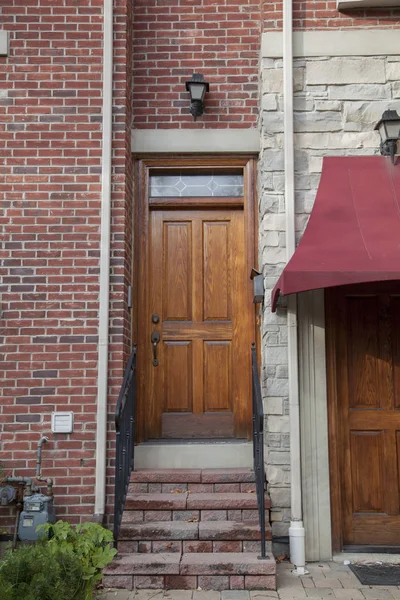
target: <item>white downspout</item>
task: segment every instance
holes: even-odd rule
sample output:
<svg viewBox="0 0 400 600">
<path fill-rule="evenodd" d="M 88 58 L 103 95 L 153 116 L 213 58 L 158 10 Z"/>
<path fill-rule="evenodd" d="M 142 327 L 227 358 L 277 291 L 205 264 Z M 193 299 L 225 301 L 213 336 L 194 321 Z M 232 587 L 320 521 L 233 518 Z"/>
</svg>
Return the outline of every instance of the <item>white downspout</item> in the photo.
<svg viewBox="0 0 400 600">
<path fill-rule="evenodd" d="M 290 552 L 290 559 L 294 566 L 296 574 L 301 575 L 305 573 L 305 533 L 302 514 L 301 466 L 300 457 L 300 422 L 299 399 L 298 362 L 297 316 L 297 304 L 295 295 L 289 295 L 288 300 L 287 325 L 288 329 L 288 363 L 289 397 L 290 447 L 291 489 L 291 521 L 289 530 Z M 292 0 L 283 0 L 283 79 L 284 113 L 284 162 L 286 222 L 286 235 L 287 263 L 295 252 L 295 207 L 294 184 L 294 138 L 293 115 L 293 49 L 292 32 L 293 28 L 292 9 Z"/>
<path fill-rule="evenodd" d="M 96 447 L 95 498 L 94 521 L 103 522 L 105 512 L 106 464 L 107 408 L 108 374 L 109 305 L 110 238 L 111 212 L 111 171 L 112 149 L 112 96 L 113 74 L 113 0 L 104 0 L 103 33 L 103 92 L 102 115 L 102 167 L 101 190 L 101 227 L 99 313 L 98 370 L 98 384 L 96 430 Z"/>
</svg>

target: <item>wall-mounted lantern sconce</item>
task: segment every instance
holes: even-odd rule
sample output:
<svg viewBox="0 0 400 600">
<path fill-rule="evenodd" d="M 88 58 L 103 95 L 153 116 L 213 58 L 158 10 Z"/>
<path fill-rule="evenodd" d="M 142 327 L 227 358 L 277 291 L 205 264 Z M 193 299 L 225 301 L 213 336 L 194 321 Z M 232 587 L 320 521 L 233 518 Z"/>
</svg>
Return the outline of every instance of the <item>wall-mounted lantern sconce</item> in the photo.
<svg viewBox="0 0 400 600">
<path fill-rule="evenodd" d="M 209 83 L 205 81 L 203 75 L 194 73 L 191 80 L 186 81 L 186 89 L 190 94 L 190 99 L 191 103 L 190 108 L 190 112 L 193 116 L 195 122 L 197 117 L 203 115 L 204 107 L 203 103 L 205 95 L 209 90 Z"/>
<path fill-rule="evenodd" d="M 262 303 L 264 300 L 264 279 L 262 273 L 253 268 L 250 275 L 250 279 L 253 280 L 254 294 L 253 303 Z"/>
<path fill-rule="evenodd" d="M 383 156 L 390 156 L 393 165 L 397 147 L 397 143 L 400 137 L 400 116 L 398 115 L 396 110 L 385 110 L 382 117 L 373 129 L 378 130 L 381 138 L 380 151 Z"/>
</svg>

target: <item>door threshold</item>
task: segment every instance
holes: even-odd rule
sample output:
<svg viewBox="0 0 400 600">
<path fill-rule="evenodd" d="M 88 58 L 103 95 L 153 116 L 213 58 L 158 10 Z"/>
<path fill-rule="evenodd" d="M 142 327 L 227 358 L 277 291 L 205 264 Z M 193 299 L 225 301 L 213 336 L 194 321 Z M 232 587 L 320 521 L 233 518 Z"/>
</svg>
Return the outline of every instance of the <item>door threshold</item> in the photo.
<svg viewBox="0 0 400 600">
<path fill-rule="evenodd" d="M 343 553 L 358 553 L 381 554 L 400 554 L 400 545 L 394 546 L 372 545 L 348 545 L 343 547 Z"/>
<path fill-rule="evenodd" d="M 374 563 L 378 562 L 385 563 L 400 563 L 400 548 L 397 548 L 397 553 L 389 553 L 381 547 L 377 552 L 373 551 L 365 552 L 362 551 L 358 552 L 352 550 L 351 552 L 345 551 L 333 555 L 333 562 L 343 563 L 344 561 L 348 561 L 351 563 Z M 376 547 L 374 546 L 374 551 Z"/>
<path fill-rule="evenodd" d="M 159 469 L 192 468 L 202 469 L 217 468 L 253 468 L 253 443 L 243 440 L 214 440 L 210 441 L 198 440 L 181 440 L 177 441 L 165 440 L 155 440 L 142 443 L 135 447 L 134 465 L 136 469 Z"/>
</svg>

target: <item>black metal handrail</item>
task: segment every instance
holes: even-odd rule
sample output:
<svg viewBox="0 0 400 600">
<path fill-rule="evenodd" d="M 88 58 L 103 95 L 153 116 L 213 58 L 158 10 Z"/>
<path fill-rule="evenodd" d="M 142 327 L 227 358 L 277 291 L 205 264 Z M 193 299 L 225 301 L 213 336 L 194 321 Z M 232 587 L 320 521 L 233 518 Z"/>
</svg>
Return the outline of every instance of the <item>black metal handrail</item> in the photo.
<svg viewBox="0 0 400 600">
<path fill-rule="evenodd" d="M 114 504 L 114 541 L 115 547 L 117 547 L 119 531 L 121 522 L 131 474 L 134 464 L 135 416 L 136 390 L 136 345 L 130 356 L 117 402 L 115 413 L 116 443 L 115 489 Z"/>
<path fill-rule="evenodd" d="M 266 558 L 265 529 L 265 479 L 264 456 L 264 416 L 260 382 L 257 361 L 255 344 L 253 342 L 252 347 L 252 396 L 253 418 L 253 452 L 254 468 L 256 483 L 256 491 L 258 507 L 261 538 L 261 554 L 260 558 Z"/>
</svg>

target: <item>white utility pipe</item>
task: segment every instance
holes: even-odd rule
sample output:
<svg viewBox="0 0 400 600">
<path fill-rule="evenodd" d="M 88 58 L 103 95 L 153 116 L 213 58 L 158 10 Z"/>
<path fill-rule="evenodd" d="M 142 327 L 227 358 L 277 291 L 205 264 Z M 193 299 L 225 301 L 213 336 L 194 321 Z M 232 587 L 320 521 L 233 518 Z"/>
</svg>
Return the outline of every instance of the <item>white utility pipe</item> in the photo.
<svg viewBox="0 0 400 600">
<path fill-rule="evenodd" d="M 109 316 L 109 288 L 110 254 L 111 202 L 111 172 L 112 150 L 112 96 L 113 74 L 113 0 L 104 0 L 103 29 L 103 92 L 102 115 L 102 153 L 101 228 L 99 311 L 98 371 L 98 377 L 96 443 L 95 503 L 94 520 L 102 523 L 105 513 L 106 461 L 107 418 L 108 364 Z"/>
<path fill-rule="evenodd" d="M 297 309 L 296 296 L 289 296 L 288 303 L 287 323 L 288 329 L 288 364 L 289 398 L 290 446 L 291 484 L 291 521 L 289 530 L 290 552 L 290 559 L 294 566 L 296 574 L 301 575 L 305 573 L 305 533 L 302 516 L 301 462 L 300 457 L 300 422 L 299 399 L 297 319 Z M 294 141 L 293 108 L 293 35 L 292 0 L 283 0 L 283 85 L 284 107 L 284 157 L 286 236 L 287 262 L 291 258 L 295 250 L 295 207 L 294 184 Z"/>
</svg>

